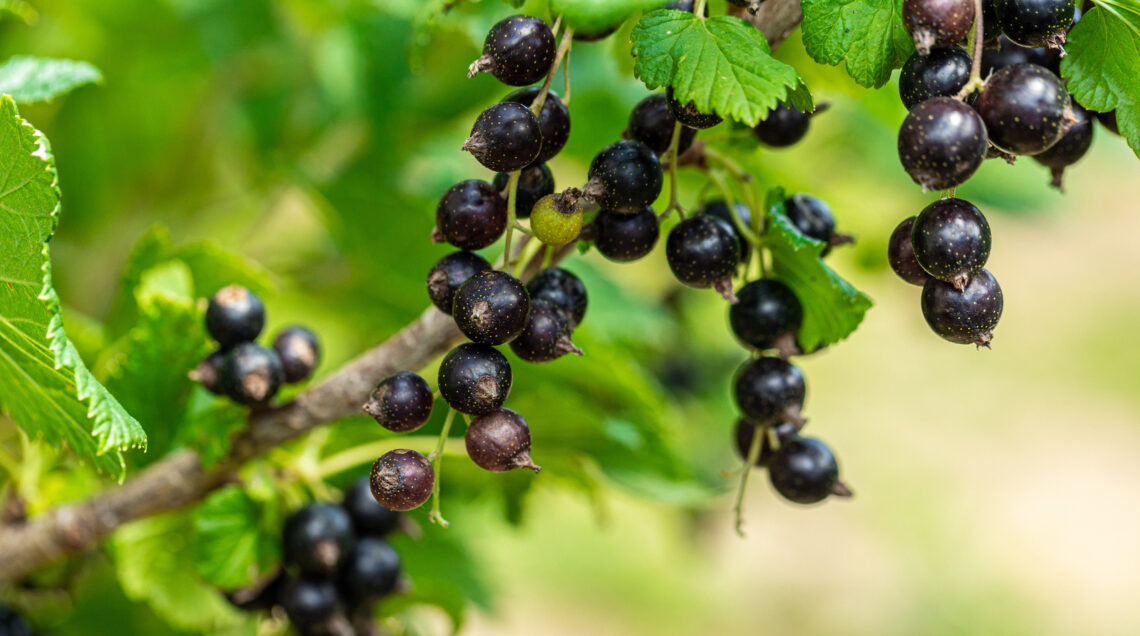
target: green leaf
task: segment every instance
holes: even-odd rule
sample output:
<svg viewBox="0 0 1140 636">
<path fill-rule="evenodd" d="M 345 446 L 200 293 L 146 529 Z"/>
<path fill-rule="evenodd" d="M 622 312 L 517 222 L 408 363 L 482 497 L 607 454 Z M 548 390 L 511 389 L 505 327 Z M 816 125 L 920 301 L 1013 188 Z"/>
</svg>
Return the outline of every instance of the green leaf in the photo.
<svg viewBox="0 0 1140 636">
<path fill-rule="evenodd" d="M 268 573 L 280 561 L 279 527 L 269 531 L 264 521 L 261 506 L 237 486 L 230 486 L 215 493 L 194 512 L 196 565 L 198 574 L 207 581 L 224 590 L 232 590 L 251 585 Z"/>
<path fill-rule="evenodd" d="M 798 340 L 799 347 L 808 353 L 843 340 L 855 330 L 872 304 L 870 298 L 856 289 L 824 263 L 821 257 L 825 244 L 800 232 L 786 216 L 783 190 L 779 187 L 770 192 L 768 198 L 769 222 L 761 239 L 772 255 L 774 276 L 793 290 L 803 306 L 804 318 Z"/>
<path fill-rule="evenodd" d="M 746 21 L 730 16 L 717 16 L 703 21 L 687 11 L 659 10 L 644 15 L 632 32 L 633 52 L 636 58 L 634 73 L 651 89 L 661 86 L 672 86 L 678 99 L 694 102 L 698 109 L 741 121 L 751 126 L 759 122 L 780 101 L 789 101 L 804 113 L 814 110 L 810 95 L 797 71 L 792 67 L 771 57 L 769 46 L 762 33 Z"/>
<path fill-rule="evenodd" d="M 0 402 L 13 419 L 31 435 L 41 435 L 50 442 L 66 441 L 80 457 L 93 458 L 100 469 L 121 476 L 124 463 L 121 451 L 133 447 L 145 447 L 146 437 L 142 427 L 92 375 L 65 334 L 59 300 L 52 285 L 48 242 L 54 232 L 60 209 L 60 194 L 55 167 L 48 140 L 20 117 L 10 96 L 0 98 L 0 174 L 6 175 L 0 186 Z"/>
<path fill-rule="evenodd" d="M 565 24 L 574 29 L 589 33 L 597 33 L 616 27 L 636 13 L 662 7 L 668 4 L 673 0 L 550 0 L 551 15 L 561 15 Z"/>
<path fill-rule="evenodd" d="M 29 4 L 23 0 L 0 0 L 0 14 L 10 14 L 16 17 L 28 25 L 35 24 L 38 20 L 39 16 L 35 9 Z"/>
<path fill-rule="evenodd" d="M 1097 7 L 1089 11 L 1069 32 L 1066 46 L 1067 56 L 1061 60 L 1061 74 L 1068 80 L 1067 87 L 1077 102 L 1089 109 L 1104 112 L 1115 110 L 1119 131 L 1134 151 L 1140 156 L 1140 73 L 1137 69 L 1137 62 L 1140 58 L 1140 15 L 1113 3 L 1098 3 Z"/>
<path fill-rule="evenodd" d="M 0 93 L 9 94 L 17 103 L 28 103 L 48 101 L 65 94 L 81 86 L 102 81 L 102 76 L 98 69 L 86 62 L 25 56 L 15 56 L 0 66 Z"/>
<path fill-rule="evenodd" d="M 914 45 L 902 22 L 902 0 L 803 0 L 802 38 L 807 51 L 817 62 L 835 66 L 846 60 L 846 71 L 859 85 L 879 88 L 888 81 L 893 70 L 900 67 L 915 51 Z"/>
<path fill-rule="evenodd" d="M 400 556 L 403 570 L 412 583 L 411 593 L 388 597 L 380 608 L 387 615 L 397 614 L 408 606 L 425 603 L 440 607 L 452 620 L 455 633 L 462 625 L 466 608 L 470 602 L 485 609 L 490 606 L 490 594 L 476 564 L 459 535 L 429 523 L 422 525 L 423 537 L 414 540 L 404 534 L 392 536 L 390 541 Z"/>
<path fill-rule="evenodd" d="M 197 387 L 192 393 L 189 405 L 184 416 L 177 426 L 171 446 L 189 448 L 196 451 L 204 468 L 211 469 L 223 458 L 227 456 L 230 450 L 229 440 L 232 435 L 246 427 L 246 414 L 243 408 L 231 402 L 218 399 L 201 387 Z"/>
</svg>

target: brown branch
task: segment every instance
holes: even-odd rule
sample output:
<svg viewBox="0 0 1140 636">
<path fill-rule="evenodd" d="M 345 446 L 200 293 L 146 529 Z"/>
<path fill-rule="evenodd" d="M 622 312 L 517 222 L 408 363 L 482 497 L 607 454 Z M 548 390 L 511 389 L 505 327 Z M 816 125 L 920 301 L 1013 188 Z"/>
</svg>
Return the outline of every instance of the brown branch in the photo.
<svg viewBox="0 0 1140 636">
<path fill-rule="evenodd" d="M 229 455 L 207 471 L 195 450 L 177 450 L 124 483 L 83 502 L 59 507 L 27 522 L 0 527 L 0 584 L 15 582 L 47 563 L 77 551 L 92 548 L 119 527 L 132 521 L 183 508 L 200 500 L 229 481 L 244 463 L 321 425 L 358 413 L 378 380 L 401 370 L 421 368 L 463 339 L 450 317 L 431 307 L 416 320 L 389 339 L 350 362 L 319 384 L 305 391 L 285 406 L 253 413 L 247 430 L 235 438 Z M 774 47 L 786 37 L 801 20 L 799 0 L 767 0 L 755 16 L 745 16 L 762 30 Z M 527 276 L 540 268 L 542 252 L 527 266 Z M 573 244 L 559 249 L 555 256 L 556 263 L 574 250 Z"/>
</svg>

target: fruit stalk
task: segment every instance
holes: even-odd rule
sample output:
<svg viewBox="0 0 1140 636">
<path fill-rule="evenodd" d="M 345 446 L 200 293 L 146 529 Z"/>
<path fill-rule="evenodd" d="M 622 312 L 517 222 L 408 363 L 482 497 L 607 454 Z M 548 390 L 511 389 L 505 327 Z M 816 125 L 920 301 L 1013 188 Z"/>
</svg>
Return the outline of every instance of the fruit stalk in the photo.
<svg viewBox="0 0 1140 636">
<path fill-rule="evenodd" d="M 449 434 L 457 412 L 454 408 L 449 408 L 435 449 L 428 457 L 433 463 L 435 475 L 432 498 L 432 508 L 429 514 L 429 520 L 445 528 L 449 525 L 440 512 L 440 492 L 442 459 Z"/>
<path fill-rule="evenodd" d="M 973 54 L 970 78 L 956 97 L 960 100 L 965 99 L 968 95 L 982 86 L 983 82 L 980 76 L 984 42 L 984 35 L 983 0 L 974 0 L 975 8 L 975 27 L 973 35 Z"/>
<path fill-rule="evenodd" d="M 763 439 L 768 435 L 767 427 L 757 426 L 754 432 L 748 454 L 745 459 L 740 482 L 738 486 L 734 508 L 735 526 L 735 532 L 742 538 L 746 537 L 743 528 L 743 504 L 745 492 L 752 468 L 759 457 Z"/>
</svg>

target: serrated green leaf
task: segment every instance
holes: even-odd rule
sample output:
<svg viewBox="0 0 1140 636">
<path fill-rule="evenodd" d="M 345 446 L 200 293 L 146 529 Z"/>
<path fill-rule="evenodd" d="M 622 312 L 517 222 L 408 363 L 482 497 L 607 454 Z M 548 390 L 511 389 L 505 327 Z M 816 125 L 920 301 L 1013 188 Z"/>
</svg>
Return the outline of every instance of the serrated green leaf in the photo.
<svg viewBox="0 0 1140 636">
<path fill-rule="evenodd" d="M 574 29 L 586 32 L 600 32 L 617 26 L 640 11 L 646 11 L 659 8 L 668 4 L 673 0 L 550 0 L 551 15 L 561 15 L 565 24 Z"/>
<path fill-rule="evenodd" d="M 1093 110 L 1104 112 L 1115 110 L 1119 132 L 1128 142 L 1130 147 L 1140 156 L 1140 71 L 1136 68 L 1140 55 L 1140 16 L 1111 4 L 1100 4 L 1082 17 L 1069 33 L 1066 48 L 1068 55 L 1062 59 L 1061 68 L 1062 76 L 1068 80 L 1068 90 L 1080 104 Z"/>
<path fill-rule="evenodd" d="M 279 527 L 269 533 L 263 524 L 261 507 L 239 487 L 230 486 L 216 492 L 194 512 L 196 566 L 198 574 L 208 582 L 224 590 L 232 590 L 250 585 L 269 573 L 271 569 L 280 559 Z"/>
<path fill-rule="evenodd" d="M 9 94 L 17 103 L 32 103 L 52 100 L 81 86 L 102 81 L 102 76 L 98 69 L 87 62 L 26 56 L 15 56 L 0 66 L 0 93 Z"/>
<path fill-rule="evenodd" d="M 64 332 L 59 298 L 52 286 L 49 241 L 55 229 L 60 210 L 60 193 L 53 159 L 48 140 L 20 117 L 12 98 L 0 97 L 0 174 L 6 175 L 0 186 L 0 401 L 13 420 L 32 435 L 40 435 L 52 442 L 66 441 L 81 458 L 93 458 L 100 469 L 121 476 L 124 464 L 121 451 L 133 447 L 145 447 L 146 436 L 141 426 L 91 374 Z"/>
<path fill-rule="evenodd" d="M 677 99 L 694 102 L 699 110 L 755 125 L 780 101 L 789 101 L 804 113 L 814 110 L 811 97 L 797 71 L 792 67 L 771 57 L 768 43 L 761 32 L 745 21 L 731 16 L 718 16 L 703 20 L 688 12 L 669 10 L 657 10 L 644 15 L 632 32 L 633 52 L 637 59 L 633 72 L 651 89 L 672 85 Z"/>
<path fill-rule="evenodd" d="M 803 0 L 802 38 L 807 52 L 818 62 L 835 66 L 845 61 L 848 74 L 861 86 L 879 88 L 888 81 L 893 70 L 900 67 L 915 51 L 914 45 L 902 22 L 902 0 Z"/>
</svg>

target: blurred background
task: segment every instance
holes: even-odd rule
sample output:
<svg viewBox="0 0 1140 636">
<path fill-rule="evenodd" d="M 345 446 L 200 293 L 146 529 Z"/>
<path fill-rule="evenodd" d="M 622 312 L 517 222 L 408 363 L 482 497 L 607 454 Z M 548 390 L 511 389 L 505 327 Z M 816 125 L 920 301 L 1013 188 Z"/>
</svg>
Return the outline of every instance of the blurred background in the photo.
<svg viewBox="0 0 1140 636">
<path fill-rule="evenodd" d="M 1013 166 L 990 160 L 958 194 L 980 206 L 994 229 L 990 265 L 1005 293 L 1005 311 L 991 351 L 948 344 L 930 332 L 920 313 L 917 288 L 898 281 L 886 264 L 886 239 L 896 224 L 936 198 L 914 186 L 897 162 L 896 133 L 904 114 L 895 85 L 865 91 L 839 69 L 817 65 L 805 54 L 796 30 L 777 54 L 802 72 L 818 102 L 832 103 L 799 146 L 778 152 L 739 142 L 728 147 L 764 188 L 777 185 L 823 197 L 857 244 L 834 250 L 828 263 L 876 302 L 858 331 L 846 341 L 800 361 L 807 379 L 809 430 L 833 446 L 856 497 L 803 509 L 778 499 L 759 472 L 748 489 L 744 540 L 732 531 L 733 410 L 728 381 L 745 354 L 730 336 L 724 303 L 711 292 L 678 287 L 659 250 L 636 265 L 613 265 L 592 252 L 566 261 L 590 288 L 590 311 L 575 339 L 588 355 L 539 367 L 517 364 L 510 406 L 529 419 L 541 475 L 486 475 L 458 458 L 445 461 L 444 505 L 451 529 L 432 529 L 403 555 L 421 592 L 431 579 L 482 578 L 465 589 L 465 634 L 1122 634 L 1140 633 L 1140 264 L 1140 164 L 1121 139 L 1098 127 L 1091 153 L 1067 174 L 1065 194 L 1049 188 L 1047 170 L 1024 157 Z M 157 223 L 168 228 L 176 244 L 209 238 L 262 264 L 271 275 L 270 328 L 300 320 L 319 330 L 327 352 L 319 376 L 391 334 L 424 310 L 426 271 L 449 249 L 429 243 L 437 196 L 458 179 L 492 177 L 459 147 L 477 113 L 509 91 L 490 76 L 463 78 L 490 25 L 513 11 L 505 2 L 466 2 L 439 16 L 440 0 L 157 0 L 35 1 L 39 22 L 0 21 L 0 52 L 84 59 L 102 69 L 106 83 L 21 113 L 53 140 L 65 207 L 51 250 L 68 328 L 91 365 L 99 356 L 104 321 L 131 247 Z M 648 93 L 631 72 L 627 27 L 602 43 L 574 45 L 571 64 L 573 130 L 566 150 L 551 162 L 559 187 L 582 184 L 592 154 L 621 135 L 631 107 Z M 54 633 L 176 633 L 95 573 L 89 585 L 108 583 L 94 599 L 45 620 Z M 441 531 L 469 553 L 467 571 L 436 570 L 417 583 L 412 562 L 429 569 Z M 350 420 L 321 433 L 322 454 L 381 437 L 373 423 Z M 409 632 L 440 633 L 448 624 L 441 611 L 410 608 Z M 685 173 L 682 201 L 693 207 L 707 191 L 703 175 Z M 86 494 L 45 489 L 42 506 Z M 329 478 L 341 486 L 367 467 Z"/>
</svg>

